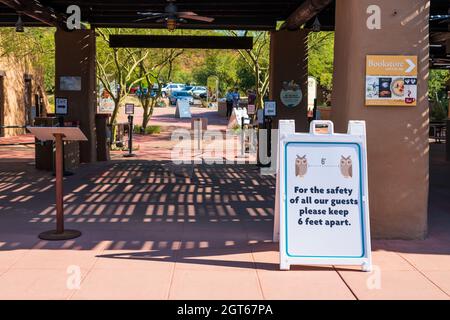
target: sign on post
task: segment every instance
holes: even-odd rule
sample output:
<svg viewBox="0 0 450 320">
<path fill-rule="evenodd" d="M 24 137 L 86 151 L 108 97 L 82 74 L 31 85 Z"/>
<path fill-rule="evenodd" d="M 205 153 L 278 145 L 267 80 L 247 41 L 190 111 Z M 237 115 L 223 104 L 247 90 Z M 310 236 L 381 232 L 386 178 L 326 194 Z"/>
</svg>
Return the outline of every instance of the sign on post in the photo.
<svg viewBox="0 0 450 320">
<path fill-rule="evenodd" d="M 267 117 L 276 117 L 276 101 L 265 101 L 264 104 L 264 116 Z"/>
<path fill-rule="evenodd" d="M 368 197 L 365 121 L 350 121 L 348 134 L 334 134 L 333 123 L 329 121 L 313 121 L 309 134 L 296 133 L 281 136 L 279 146 L 279 197 L 278 201 L 280 218 L 280 268 L 287 271 L 292 264 L 313 265 L 360 265 L 364 271 L 371 271 L 371 256 Z M 328 126 L 328 134 L 318 134 L 315 127 L 320 124 Z"/>
<path fill-rule="evenodd" d="M 417 56 L 400 56 L 378 55 L 368 55 L 366 58 L 366 90 L 365 94 L 366 100 L 366 106 L 417 106 L 417 101 L 418 68 L 417 66 L 418 60 Z"/>
<path fill-rule="evenodd" d="M 125 114 L 129 115 L 133 115 L 134 113 L 134 104 L 130 103 L 126 103 L 128 104 L 125 104 Z"/>
<path fill-rule="evenodd" d="M 58 115 L 67 115 L 68 113 L 68 99 L 66 98 L 59 97 L 55 97 L 55 114 Z"/>
<path fill-rule="evenodd" d="M 256 112 L 256 106 L 252 104 L 249 104 L 247 107 L 247 111 L 248 115 L 254 115 Z"/>
<path fill-rule="evenodd" d="M 317 80 L 313 77 L 308 77 L 308 98 L 307 96 L 308 102 L 308 110 L 313 110 L 314 108 L 314 103 L 317 98 Z"/>
</svg>

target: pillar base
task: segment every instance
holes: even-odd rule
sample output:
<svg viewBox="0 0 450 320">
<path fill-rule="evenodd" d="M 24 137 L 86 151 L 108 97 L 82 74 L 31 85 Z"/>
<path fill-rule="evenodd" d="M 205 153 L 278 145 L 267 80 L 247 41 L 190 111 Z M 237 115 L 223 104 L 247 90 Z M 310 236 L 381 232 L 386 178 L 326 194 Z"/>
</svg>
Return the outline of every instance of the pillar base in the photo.
<svg viewBox="0 0 450 320">
<path fill-rule="evenodd" d="M 63 174 L 64 177 L 71 176 L 75 175 L 74 174 L 73 172 L 69 171 L 64 171 Z M 56 176 L 55 172 L 54 174 L 53 172 L 52 176 Z"/>
<path fill-rule="evenodd" d="M 67 229 L 60 233 L 59 233 L 55 230 L 46 231 L 39 234 L 39 238 L 43 240 L 54 241 L 68 240 L 77 238 L 81 236 L 82 234 L 80 231 Z"/>
</svg>

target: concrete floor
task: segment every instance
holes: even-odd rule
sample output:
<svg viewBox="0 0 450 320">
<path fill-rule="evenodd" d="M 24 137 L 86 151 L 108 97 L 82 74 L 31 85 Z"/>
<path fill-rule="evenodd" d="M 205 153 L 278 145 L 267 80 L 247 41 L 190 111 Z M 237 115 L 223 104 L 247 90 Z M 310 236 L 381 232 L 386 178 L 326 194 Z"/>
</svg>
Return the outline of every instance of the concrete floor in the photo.
<svg viewBox="0 0 450 320">
<path fill-rule="evenodd" d="M 123 160 L 118 154 L 112 162 L 82 165 L 73 176 L 65 179 L 66 227 L 81 230 L 84 234 L 76 240 L 60 242 L 41 241 L 36 237 L 39 233 L 55 226 L 53 177 L 47 173 L 35 171 L 25 149 L 15 149 L 15 158 L 5 156 L 5 146 L 0 149 L 0 189 L 0 299 L 450 299 L 450 165 L 443 160 L 443 145 L 432 144 L 432 157 L 429 237 L 424 241 L 373 240 L 374 273 L 364 273 L 353 267 L 294 267 L 288 272 L 278 270 L 278 245 L 271 242 L 272 233 L 275 179 L 262 175 L 254 165 L 192 165 L 174 166 L 164 159 L 147 160 L 164 152 L 152 150 L 153 138 L 149 144 L 142 147 L 150 152 L 132 160 Z M 157 147 L 170 146 L 163 134 Z"/>
</svg>

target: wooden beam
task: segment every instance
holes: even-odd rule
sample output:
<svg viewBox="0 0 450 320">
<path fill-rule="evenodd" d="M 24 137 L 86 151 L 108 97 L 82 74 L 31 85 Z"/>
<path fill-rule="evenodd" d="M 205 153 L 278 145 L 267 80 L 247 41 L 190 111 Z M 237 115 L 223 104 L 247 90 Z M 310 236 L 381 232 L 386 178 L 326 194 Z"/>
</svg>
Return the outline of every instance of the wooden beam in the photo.
<svg viewBox="0 0 450 320">
<path fill-rule="evenodd" d="M 251 50 L 253 47 L 253 37 L 214 36 L 175 36 L 153 35 L 110 35 L 109 41 L 110 43 L 110 47 L 123 48 L 179 48 L 202 49 L 240 49 Z"/>
<path fill-rule="evenodd" d="M 286 28 L 289 30 L 297 30 L 304 24 L 315 16 L 319 13 L 334 0 L 307 0 L 292 13 L 286 21 L 282 28 Z"/>
<path fill-rule="evenodd" d="M 66 17 L 64 15 L 54 12 L 40 3 L 38 0 L 29 1 L 27 0 L 0 0 L 0 2 L 13 9 L 17 12 L 28 16 L 45 24 L 45 25 L 57 27 L 65 26 Z"/>
</svg>

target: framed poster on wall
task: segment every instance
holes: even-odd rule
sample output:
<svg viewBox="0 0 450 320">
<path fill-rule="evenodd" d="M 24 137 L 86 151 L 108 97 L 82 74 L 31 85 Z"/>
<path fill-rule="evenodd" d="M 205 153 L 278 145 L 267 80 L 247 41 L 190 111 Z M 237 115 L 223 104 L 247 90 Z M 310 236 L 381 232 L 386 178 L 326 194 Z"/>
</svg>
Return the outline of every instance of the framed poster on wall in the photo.
<svg viewBox="0 0 450 320">
<path fill-rule="evenodd" d="M 401 56 L 379 55 L 368 55 L 366 58 L 366 77 L 365 100 L 366 106 L 417 106 L 417 88 L 418 82 L 417 63 L 418 59 L 417 56 Z"/>
<path fill-rule="evenodd" d="M 60 86 L 60 90 L 63 91 L 81 91 L 81 77 L 79 76 L 62 76 L 61 75 L 59 84 Z"/>
</svg>

